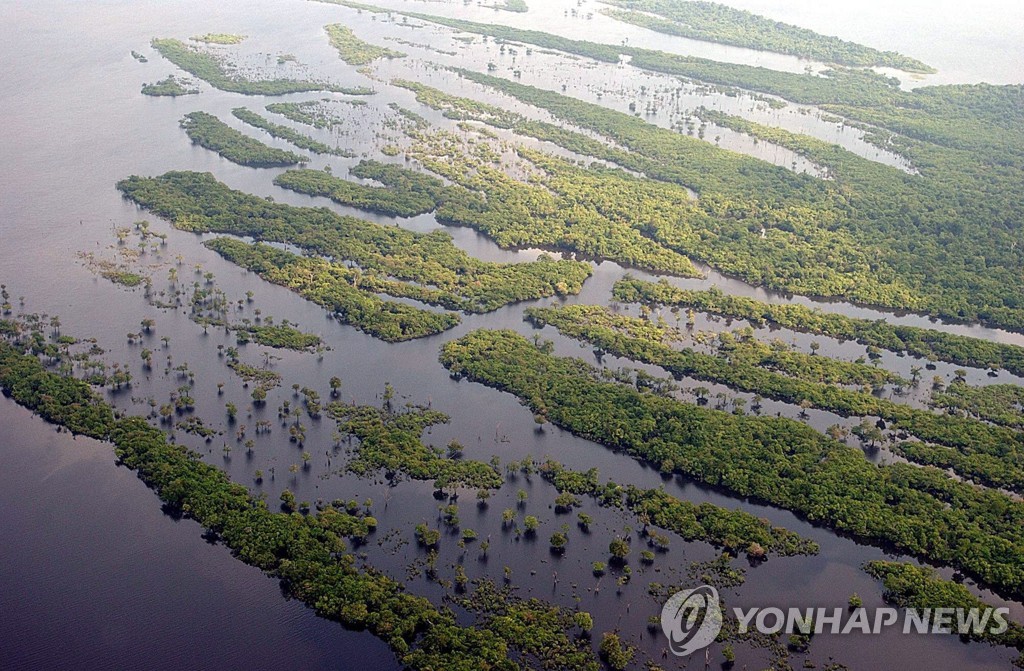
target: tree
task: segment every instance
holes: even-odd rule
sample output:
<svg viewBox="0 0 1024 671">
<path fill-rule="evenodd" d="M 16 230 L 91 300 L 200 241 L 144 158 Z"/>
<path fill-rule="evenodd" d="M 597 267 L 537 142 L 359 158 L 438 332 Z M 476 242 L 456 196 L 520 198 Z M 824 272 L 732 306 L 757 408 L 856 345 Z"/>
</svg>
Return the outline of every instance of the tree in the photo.
<svg viewBox="0 0 1024 671">
<path fill-rule="evenodd" d="M 859 438 L 862 444 L 874 448 L 878 442 L 882 440 L 884 436 L 881 430 L 876 424 L 865 418 L 861 423 L 852 430 L 853 434 Z"/>
<path fill-rule="evenodd" d="M 455 570 L 455 582 L 457 590 L 460 591 L 464 591 L 468 582 L 468 578 L 464 568 L 462 565 L 456 565 Z"/>
<path fill-rule="evenodd" d="M 573 495 L 569 492 L 563 492 L 557 496 L 554 502 L 555 506 L 555 511 L 558 513 L 568 513 L 581 502 Z"/>
<path fill-rule="evenodd" d="M 441 537 L 440 531 L 435 529 L 431 529 L 424 523 L 416 525 L 415 534 L 418 544 L 428 549 L 437 547 L 440 541 Z"/>
<path fill-rule="evenodd" d="M 634 650 L 629 646 L 623 644 L 620 637 L 614 633 L 607 632 L 602 635 L 602 640 L 599 647 L 599 654 L 613 671 L 624 671 L 631 661 L 634 655 Z"/>
<path fill-rule="evenodd" d="M 573 614 L 573 619 L 575 623 L 583 632 L 588 633 L 593 627 L 594 622 L 592 616 L 587 611 L 579 611 Z"/>
<path fill-rule="evenodd" d="M 332 376 L 329 381 L 329 385 L 331 390 L 331 397 L 338 398 L 340 388 L 342 384 L 340 377 Z"/>
<path fill-rule="evenodd" d="M 289 489 L 285 489 L 280 495 L 280 499 L 282 503 L 282 509 L 288 512 L 294 512 L 296 509 L 296 499 L 294 494 Z"/>
<path fill-rule="evenodd" d="M 567 536 L 561 532 L 554 532 L 549 539 L 551 551 L 557 554 L 561 554 L 563 553 L 568 542 Z"/>
<path fill-rule="evenodd" d="M 620 538 L 616 538 L 611 541 L 609 545 L 609 552 L 614 563 L 624 564 L 630 552 L 630 546 L 626 541 Z"/>
<path fill-rule="evenodd" d="M 524 527 L 527 535 L 534 535 L 539 527 L 539 521 L 537 517 L 529 515 L 524 518 Z"/>
</svg>

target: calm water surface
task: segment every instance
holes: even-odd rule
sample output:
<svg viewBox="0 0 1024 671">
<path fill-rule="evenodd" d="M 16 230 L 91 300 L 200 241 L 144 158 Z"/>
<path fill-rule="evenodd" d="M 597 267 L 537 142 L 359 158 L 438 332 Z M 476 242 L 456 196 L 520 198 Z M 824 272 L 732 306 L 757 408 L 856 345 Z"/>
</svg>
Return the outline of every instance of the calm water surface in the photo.
<svg viewBox="0 0 1024 671">
<path fill-rule="evenodd" d="M 466 46 L 456 57 L 405 45 L 411 59 L 380 66 L 373 80 L 340 63 L 323 38 L 324 23 L 350 21 L 359 35 L 380 42 L 397 37 L 446 49 L 453 45 L 450 31 L 404 28 L 338 7 L 288 0 L 249 2 L 0 2 L 0 57 L 6 65 L 0 80 L 0 157 L 0 278 L 29 310 L 61 315 L 64 333 L 98 337 L 110 361 L 129 363 L 136 375 L 132 390 L 109 396 L 116 405 L 143 415 L 182 383 L 162 369 L 187 362 L 196 375 L 197 414 L 224 433 L 207 443 L 181 432 L 176 437 L 273 501 L 287 486 L 302 500 L 371 499 L 383 531 L 364 548 L 373 563 L 400 579 L 419 555 L 410 542 L 414 524 L 438 519 L 429 485 L 343 478 L 344 448 L 334 448 L 331 422 L 307 420 L 310 468 L 288 473 L 303 451 L 287 441 L 275 413 L 296 382 L 326 392 L 330 376 L 343 377 L 343 399 L 376 404 L 387 380 L 405 400 L 446 411 L 452 422 L 432 429 L 426 439 L 437 446 L 458 438 L 468 458 L 509 460 L 550 455 L 574 468 L 596 467 L 619 482 L 666 489 L 683 498 L 747 509 L 822 543 L 820 557 L 777 559 L 747 571 L 747 584 L 725 596 L 735 605 L 837 605 L 857 591 L 869 606 L 881 605 L 880 589 L 858 566 L 884 554 L 807 524 L 790 514 L 671 478 L 552 427 L 537 431 L 530 413 L 513 398 L 473 384 L 453 382 L 435 359 L 441 344 L 479 327 L 511 328 L 532 336 L 518 306 L 464 318 L 461 326 L 440 336 L 389 346 L 326 318 L 324 311 L 221 260 L 193 237 L 154 220 L 154 229 L 170 234 L 167 250 L 144 256 L 161 291 L 174 255 L 183 255 L 182 278 L 189 283 L 194 263 L 215 274 L 217 286 L 234 299 L 253 289 L 261 312 L 321 334 L 332 349 L 323 356 L 243 348 L 242 359 L 257 366 L 269 361 L 285 380 L 262 409 L 249 407 L 248 392 L 218 358 L 215 346 L 235 344 L 220 332 L 205 334 L 180 311 L 158 311 L 138 292 L 126 292 L 98 278 L 77 258 L 80 251 L 109 255 L 114 229 L 141 217 L 112 187 L 121 177 L 180 169 L 210 171 L 230 186 L 298 205 L 338 206 L 275 188 L 275 170 L 243 169 L 189 143 L 176 124 L 184 113 L 204 109 L 243 129 L 229 114 L 239 104 L 258 110 L 275 99 L 224 94 L 201 84 L 202 94 L 175 100 L 141 97 L 138 87 L 175 71 L 147 46 L 151 37 L 234 31 L 251 36 L 232 58 L 253 71 L 322 75 L 347 86 L 372 85 L 380 92 L 341 129 L 319 135 L 373 156 L 394 133 L 380 127 L 394 101 L 452 131 L 454 125 L 380 79 L 412 74 L 450 92 L 481 96 L 480 88 L 426 70 L 423 59 L 480 68 L 498 51 L 494 44 Z M 156 498 L 129 471 L 115 466 L 109 446 L 60 434 L 4 399 L 0 403 L 0 527 L 4 538 L 0 579 L 0 669 L 188 668 L 394 668 L 392 656 L 377 640 L 320 620 L 300 604 L 283 599 L 276 584 L 202 539 L 197 525 L 163 516 Z M 470 577 L 499 575 L 507 564 L 522 592 L 593 611 L 598 632 L 616 628 L 659 658 L 660 642 L 646 633 L 646 619 L 660 608 L 645 592 L 648 582 L 683 582 L 688 564 L 717 556 L 710 546 L 673 540 L 673 549 L 616 594 L 612 577 L 594 579 L 589 564 L 605 557 L 608 537 L 634 521 L 586 503 L 597 523 L 589 536 L 573 528 L 567 556 L 553 559 L 544 541 L 530 542 L 502 533 L 498 511 L 512 505 L 518 487 L 530 493 L 526 512 L 542 518 L 541 540 L 570 519 L 553 514 L 551 486 L 521 477 L 501 490 L 485 511 L 463 500 L 461 522 L 493 542 L 487 562 L 449 542 L 441 548 L 442 574 L 462 560 Z M 800 72 L 797 59 L 670 38 L 603 20 L 565 16 L 570 3 L 533 1 L 531 14 L 520 16 L 457 3 L 391 3 L 402 7 L 520 25 L 541 21 L 547 31 L 655 47 Z M 954 638 L 881 636 L 868 640 L 819 636 L 810 656 L 819 665 L 832 657 L 854 668 L 1004 669 L 1011 654 L 1003 649 L 962 645 Z M 566 74 L 561 57 L 535 53 L 523 68 L 523 81 L 624 109 L 641 86 L 634 70 L 607 65 Z M 859 138 L 806 114 L 758 110 L 757 102 L 688 89 L 684 108 L 707 104 L 834 140 L 868 155 Z M 993 20 L 991 41 L 972 33 L 944 47 L 917 52 L 887 29 L 869 32 L 891 18 L 878 7 L 850 24 L 849 36 L 885 48 L 900 48 L 942 67 L 965 44 L 982 51 L 997 47 L 1006 23 Z M 540 251 L 505 251 L 472 230 L 454 229 L 455 243 L 477 257 L 498 261 L 531 261 Z M 242 408 L 239 424 L 271 419 L 275 428 L 246 455 L 221 409 L 228 400 Z M 684 287 L 715 287 L 764 300 L 822 304 L 809 299 L 776 295 L 709 271 L 707 280 L 671 280 Z M 608 303 L 611 285 L 628 269 L 602 262 L 574 302 Z M 864 353 L 860 346 L 780 330 L 771 334 L 806 350 L 816 338 L 828 354 L 852 359 Z M 157 331 L 145 344 L 156 353 L 152 373 L 139 368 L 139 348 L 124 341 L 146 316 L 157 320 Z M 821 305 L 851 315 L 933 326 L 926 318 L 835 303 Z M 1024 345 L 1022 336 L 976 327 L 937 325 L 950 331 Z M 988 61 L 949 76 L 1002 81 L 1002 62 Z M 788 167 L 792 158 L 725 138 L 726 145 Z M 591 352 L 545 328 L 559 354 L 592 358 Z M 373 219 L 422 231 L 439 227 L 431 216 L 407 220 Z M 316 158 L 311 165 L 342 173 L 357 160 Z M 411 580 L 410 591 L 437 598 L 442 591 L 422 577 Z M 908 376 L 913 359 L 887 355 L 883 364 Z M 742 326 L 700 316 L 697 329 L 717 330 Z M 686 110 L 664 110 L 651 121 L 671 126 Z M 906 34 L 928 23 L 896 11 Z M 822 429 L 838 418 L 812 412 L 811 423 Z M 276 66 L 280 53 L 294 53 L 301 65 Z M 766 402 L 766 412 L 797 413 L 791 406 Z M 257 487 L 252 478 L 257 468 L 272 475 Z M 652 78 L 642 85 L 674 87 L 679 83 Z M 971 371 L 971 383 L 989 383 L 983 371 Z M 150 57 L 145 65 L 130 58 L 132 48 Z M 758 664 L 758 655 L 741 652 L 740 663 Z M 955 367 L 940 364 L 936 372 L 950 378 Z M 797 21 L 806 15 L 779 12 L 778 18 Z M 543 113 L 520 105 L 522 113 L 544 119 Z M 806 25 L 823 29 L 809 12 Z M 284 98 L 314 100 L 316 93 Z"/>
</svg>

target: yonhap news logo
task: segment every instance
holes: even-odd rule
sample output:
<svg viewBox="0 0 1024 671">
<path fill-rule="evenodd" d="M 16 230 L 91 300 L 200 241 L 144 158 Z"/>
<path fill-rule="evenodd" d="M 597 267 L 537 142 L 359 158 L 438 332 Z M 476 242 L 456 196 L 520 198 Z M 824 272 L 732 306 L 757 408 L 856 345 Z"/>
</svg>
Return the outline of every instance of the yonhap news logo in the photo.
<svg viewBox="0 0 1024 671">
<path fill-rule="evenodd" d="M 921 634 L 1000 635 L 1008 630 L 1008 608 L 877 608 L 804 608 L 752 607 L 732 609 L 731 616 L 735 618 L 737 633 L 743 634 L 753 629 L 763 634 L 877 634 L 897 626 L 903 634 Z M 711 644 L 722 630 L 724 614 L 716 588 L 707 585 L 674 593 L 664 605 L 661 614 L 661 626 L 668 640 L 669 650 L 676 656 L 686 656 Z"/>
<path fill-rule="evenodd" d="M 665 603 L 661 615 L 661 626 L 669 641 L 669 647 L 672 653 L 679 656 L 685 656 L 708 645 L 715 640 L 722 628 L 723 620 L 719 597 L 716 589 L 708 585 L 702 585 L 694 589 L 676 593 Z"/>
</svg>

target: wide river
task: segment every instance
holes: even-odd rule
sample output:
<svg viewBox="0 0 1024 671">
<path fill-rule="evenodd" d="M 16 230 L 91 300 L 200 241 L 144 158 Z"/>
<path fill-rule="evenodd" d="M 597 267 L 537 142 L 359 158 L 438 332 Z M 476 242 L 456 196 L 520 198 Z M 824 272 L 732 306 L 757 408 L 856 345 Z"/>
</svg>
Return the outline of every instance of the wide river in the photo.
<svg viewBox="0 0 1024 671">
<path fill-rule="evenodd" d="M 160 311 L 142 297 L 96 277 L 81 253 L 112 257 L 113 231 L 143 216 L 114 190 L 114 182 L 131 174 L 154 175 L 173 169 L 210 171 L 231 186 L 293 204 L 330 204 L 279 189 L 270 182 L 278 171 L 241 168 L 189 143 L 177 123 L 183 114 L 202 108 L 232 122 L 230 108 L 243 105 L 259 111 L 274 99 L 222 93 L 202 84 L 202 94 L 178 99 L 148 99 L 138 89 L 176 70 L 149 47 L 150 38 L 225 32 L 247 34 L 245 66 L 299 69 L 348 85 L 371 85 L 381 89 L 348 127 L 324 135 L 371 155 L 390 139 L 386 104 L 396 102 L 451 130 L 455 125 L 415 102 L 413 96 L 344 67 L 327 45 L 321 26 L 345 20 L 364 38 L 409 52 L 412 59 L 380 66 L 379 76 L 419 78 L 452 92 L 480 92 L 429 70 L 424 59 L 473 68 L 500 57 L 494 44 L 458 45 L 443 31 L 404 28 L 341 8 L 299 0 L 19 2 L 0 0 L 0 278 L 23 311 L 60 315 L 63 333 L 97 338 L 108 361 L 129 364 L 137 376 L 131 391 L 110 396 L 111 402 L 140 415 L 183 383 L 162 369 L 186 363 L 194 374 L 198 413 L 214 428 L 224 428 L 224 402 L 238 403 L 244 424 L 267 419 L 276 425 L 247 455 L 230 430 L 207 443 L 179 431 L 177 438 L 208 454 L 208 459 L 274 501 L 286 486 L 305 500 L 371 499 L 382 529 L 365 549 L 373 563 L 400 579 L 418 556 L 411 527 L 438 517 L 430 486 L 412 482 L 394 487 L 342 475 L 330 420 L 307 421 L 310 467 L 288 473 L 303 452 L 288 442 L 273 413 L 297 382 L 326 394 L 330 376 L 343 377 L 343 399 L 378 404 L 386 381 L 406 400 L 444 411 L 453 418 L 426 437 L 437 446 L 459 439 L 468 458 L 509 460 L 550 455 L 574 468 L 596 467 L 619 482 L 665 488 L 681 498 L 744 508 L 821 543 L 820 556 L 778 559 L 747 569 L 747 583 L 726 595 L 736 605 L 838 606 L 856 591 L 869 607 L 882 605 L 879 586 L 859 566 L 886 553 L 816 528 L 783 511 L 752 504 L 658 473 L 550 426 L 537 431 L 531 413 L 510 396 L 451 379 L 436 360 L 439 346 L 478 327 L 532 330 L 521 321 L 522 304 L 464 319 L 459 327 L 435 337 L 390 346 L 326 318 L 323 310 L 226 262 L 201 246 L 199 239 L 153 219 L 153 228 L 169 235 L 167 250 L 147 258 L 162 289 L 172 256 L 182 255 L 181 275 L 190 283 L 197 263 L 233 301 L 253 289 L 259 310 L 320 334 L 331 348 L 321 356 L 246 348 L 242 357 L 251 364 L 271 363 L 284 380 L 263 409 L 248 410 L 248 393 L 216 354 L 234 341 L 215 331 L 206 334 L 180 310 Z M 164 515 L 155 496 L 131 472 L 116 466 L 110 446 L 58 432 L 5 398 L 0 401 L 0 669 L 397 669 L 391 651 L 370 635 L 346 631 L 283 596 L 276 583 L 203 538 L 197 524 Z M 616 629 L 652 653 L 664 646 L 645 627 L 659 606 L 645 593 L 648 582 L 683 583 L 689 563 L 715 558 L 712 547 L 676 539 L 655 570 L 617 591 L 612 578 L 594 579 L 590 562 L 604 558 L 609 535 L 634 521 L 585 503 L 597 522 L 589 537 L 573 530 L 570 551 L 557 561 L 542 542 L 519 541 L 501 531 L 499 510 L 513 506 L 517 487 L 529 491 L 528 513 L 540 516 L 548 534 L 565 521 L 548 509 L 555 492 L 537 477 L 506 485 L 484 511 L 463 500 L 462 521 L 493 541 L 487 563 L 469 549 L 464 562 L 469 577 L 496 576 L 508 565 L 521 591 L 594 612 L 596 632 Z M 737 0 L 736 6 L 923 59 L 941 70 L 921 83 L 1024 81 L 1024 11 L 1018 3 L 795 3 L 776 0 Z M 620 42 L 799 72 L 798 59 L 668 37 L 611 22 L 594 2 L 527 0 L 535 10 L 521 16 L 458 2 L 395 2 L 380 4 Z M 1012 652 L 942 636 L 815 637 L 810 659 L 822 666 L 832 658 L 853 668 L 1006 669 Z M 521 68 L 523 80 L 618 108 L 626 105 L 639 85 L 670 85 L 617 67 L 559 70 L 556 55 L 537 54 Z M 1023 336 L 978 327 L 937 325 L 918 315 L 895 315 L 832 301 L 825 309 L 1023 344 Z M 877 160 L 895 162 L 860 141 L 856 131 L 838 130 L 805 114 L 775 114 L 777 123 L 831 139 Z M 456 244 L 478 257 L 499 261 L 531 261 L 537 250 L 505 251 L 471 230 L 452 230 Z M 139 369 L 139 347 L 124 342 L 144 318 L 153 318 L 168 347 L 151 338 L 157 361 L 150 376 Z M 611 284 L 628 270 L 605 261 L 571 302 L 609 303 Z M 706 280 L 672 281 L 779 301 L 815 302 L 777 295 L 710 272 Z M 688 90 L 689 107 L 708 103 L 737 113 L 768 114 L 751 100 Z M 794 157 L 725 136 L 722 144 L 788 166 Z M 825 354 L 854 359 L 864 348 L 820 339 Z M 588 351 L 546 329 L 559 354 L 591 357 Z M 425 231 L 439 226 L 430 216 L 400 221 L 374 219 Z M 410 580 L 411 592 L 439 598 L 440 588 L 421 577 Z M 886 355 L 883 364 L 907 376 L 914 360 Z M 449 567 L 460 557 L 453 538 L 442 548 L 440 564 Z M 806 349 L 812 338 L 783 330 L 773 334 Z M 808 421 L 821 429 L 841 419 L 813 411 Z M 764 410 L 794 416 L 799 409 L 766 401 Z M 700 316 L 697 328 L 721 331 L 724 323 Z M 327 160 L 337 175 L 358 160 Z M 971 370 L 971 383 L 987 383 L 985 371 Z M 680 110 L 651 118 L 667 126 Z M 256 487 L 255 469 L 275 474 Z M 936 373 L 950 377 L 955 367 L 939 364 Z M 288 52 L 300 65 L 274 62 Z M 762 660 L 753 653 L 739 661 L 756 666 Z M 312 101 L 316 93 L 284 98 Z"/>
</svg>

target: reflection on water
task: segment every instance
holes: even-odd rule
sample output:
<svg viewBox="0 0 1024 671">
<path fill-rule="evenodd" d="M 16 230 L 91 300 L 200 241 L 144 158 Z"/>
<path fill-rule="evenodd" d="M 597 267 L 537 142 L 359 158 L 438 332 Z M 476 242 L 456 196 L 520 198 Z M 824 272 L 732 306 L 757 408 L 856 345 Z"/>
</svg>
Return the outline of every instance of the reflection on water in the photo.
<svg viewBox="0 0 1024 671">
<path fill-rule="evenodd" d="M 671 478 L 550 426 L 538 431 L 530 411 L 509 395 L 451 380 L 436 360 L 440 345 L 477 327 L 510 328 L 532 336 L 519 304 L 485 315 L 467 315 L 456 330 L 416 341 L 389 346 L 329 319 L 323 310 L 226 262 L 200 245 L 202 239 L 154 221 L 153 228 L 170 236 L 163 262 L 182 254 L 187 282 L 194 263 L 216 275 L 216 285 L 234 300 L 253 289 L 262 314 L 322 335 L 332 349 L 318 356 L 276 351 L 271 366 L 285 378 L 262 408 L 252 408 L 247 391 L 217 355 L 217 346 L 235 343 L 215 328 L 206 335 L 180 311 L 158 311 L 141 296 L 97 279 L 75 259 L 78 251 L 103 252 L 113 241 L 112 227 L 125 226 L 144 215 L 120 199 L 112 184 L 130 174 L 157 174 L 174 169 L 210 171 L 229 186 L 297 205 L 321 205 L 349 215 L 356 211 L 272 186 L 275 171 L 237 167 L 189 143 L 176 123 L 187 112 L 202 109 L 275 146 L 288 147 L 236 122 L 229 111 L 240 104 L 255 110 L 282 99 L 233 95 L 209 89 L 185 99 L 149 99 L 137 93 L 143 82 L 159 80 L 175 69 L 145 47 L 151 37 L 226 31 L 251 36 L 238 50 L 246 67 L 315 72 L 347 86 L 374 86 L 379 92 L 348 126 L 316 133 L 323 141 L 338 139 L 373 157 L 392 132 L 380 127 L 390 101 L 414 110 L 441 128 L 455 128 L 438 113 L 416 104 L 413 94 L 345 67 L 324 40 L 322 25 L 345 19 L 367 40 L 402 34 L 407 41 L 451 44 L 449 31 L 403 28 L 340 8 L 310 2 L 218 3 L 117 2 L 60 4 L 45 1 L 26 6 L 6 1 L 1 53 L 6 69 L 0 84 L 0 154 L 7 158 L 0 183 L 0 278 L 29 310 L 60 314 L 66 333 L 98 336 L 108 361 L 127 363 L 137 374 L 131 390 L 110 397 L 119 407 L 146 414 L 150 397 L 163 403 L 179 383 L 163 373 L 166 356 L 198 373 L 193 395 L 205 423 L 226 432 L 207 443 L 179 431 L 177 438 L 273 501 L 287 486 L 302 500 L 374 499 L 374 516 L 408 542 L 415 524 L 437 518 L 429 485 L 408 482 L 399 487 L 341 475 L 346 451 L 334 448 L 331 422 L 308 420 L 306 447 L 290 444 L 275 412 L 297 382 L 326 393 L 330 376 L 343 378 L 342 400 L 377 404 L 387 381 L 409 402 L 428 404 L 453 418 L 427 436 L 433 445 L 462 441 L 467 458 L 509 460 L 550 455 L 574 468 L 596 467 L 618 482 L 664 488 L 683 498 L 744 508 L 821 542 L 821 557 L 774 559 L 748 571 L 748 583 L 729 597 L 737 604 L 837 605 L 856 590 L 870 607 L 880 601 L 879 588 L 857 566 L 884 554 L 806 524 L 793 515 Z M 161 517 L 155 498 L 124 470 L 114 469 L 108 448 L 58 435 L 6 401 L 0 401 L 5 468 L 0 476 L 0 520 L 7 543 L 0 602 L 6 617 L 2 667 L 55 668 L 122 666 L 178 668 L 391 666 L 392 658 L 373 637 L 348 633 L 281 599 L 273 583 L 201 540 L 197 526 Z M 470 553 L 464 561 L 471 579 L 509 566 L 521 591 L 594 611 L 597 632 L 619 628 L 649 650 L 659 650 L 645 623 L 659 605 L 645 595 L 648 582 L 682 581 L 689 562 L 716 556 L 707 544 L 673 541 L 673 549 L 616 594 L 607 582 L 598 596 L 589 563 L 605 556 L 608 536 L 632 521 L 588 503 L 583 508 L 597 520 L 592 535 L 571 533 L 571 550 L 563 559 L 552 559 L 544 542 L 521 541 L 501 532 L 499 510 L 512 506 L 516 488 L 529 491 L 528 513 L 540 516 L 547 534 L 566 521 L 549 509 L 555 491 L 542 481 L 519 478 L 493 498 L 488 513 L 463 500 L 462 519 L 493 544 L 486 564 Z M 650 120 L 668 126 L 699 103 L 812 134 L 841 131 L 792 105 L 775 112 L 753 98 L 725 96 L 663 78 L 654 83 L 627 67 L 605 66 L 569 73 L 560 57 L 535 53 L 521 64 L 523 81 L 570 93 L 623 110 L 645 85 L 653 103 L 664 90 L 681 90 L 679 112 L 651 114 Z M 813 658 L 822 663 L 831 655 L 855 668 L 927 665 L 932 668 L 1004 668 L 1010 653 L 945 637 L 855 639 L 823 636 L 815 639 Z M 601 40 L 613 26 L 597 15 L 590 21 L 563 15 L 567 3 L 534 1 L 536 12 L 520 17 L 456 3 L 401 3 L 415 9 L 446 11 L 477 20 L 542 21 L 551 32 L 574 31 Z M 932 326 L 926 318 L 773 294 L 707 270 L 706 280 L 669 280 L 688 288 L 718 288 L 774 302 L 791 300 L 861 317 Z M 409 74 L 451 92 L 480 96 L 481 89 L 410 59 L 377 68 L 382 79 Z M 539 250 L 506 251 L 471 229 L 448 229 L 457 245 L 480 258 L 504 262 L 536 259 Z M 375 565 L 403 580 L 416 548 L 380 538 L 365 548 Z M 611 285 L 629 270 L 605 261 L 571 302 L 608 303 Z M 239 424 L 271 420 L 273 432 L 256 437 L 252 455 L 239 446 L 222 410 L 229 400 L 240 407 Z M 806 350 L 814 338 L 825 353 L 853 360 L 864 348 L 780 330 L 771 334 Z M 153 372 L 140 371 L 139 348 L 124 340 L 147 316 L 157 320 L 156 332 L 144 345 L 156 352 Z M 439 226 L 431 215 L 402 219 L 360 214 L 381 223 L 427 232 Z M 939 326 L 944 330 L 1024 345 L 1022 336 L 970 326 Z M 593 360 L 591 350 L 546 330 L 558 353 Z M 315 157 L 310 165 L 342 175 L 361 158 Z M 488 54 L 500 59 L 494 44 L 459 50 L 461 62 Z M 412 592 L 439 598 L 439 587 L 421 578 L 410 582 Z M 886 355 L 882 363 L 907 376 L 912 359 Z M 240 356 L 256 366 L 265 361 L 263 348 L 248 344 Z M 453 541 L 442 548 L 440 565 L 447 567 L 460 558 Z M 742 326 L 701 317 L 696 328 L 714 330 Z M 687 41 L 665 38 L 644 47 L 686 49 Z M 310 469 L 289 473 L 304 449 L 311 453 Z M 725 47 L 727 51 L 774 65 L 774 57 Z M 277 65 L 280 53 L 294 53 L 300 65 Z M 765 402 L 765 412 L 793 413 L 789 406 Z M 546 116 L 519 104 L 509 106 L 536 119 Z M 131 48 L 149 54 L 149 64 L 132 60 Z M 54 631 L 69 642 L 64 650 L 53 648 Z M 809 421 L 823 425 L 835 420 L 821 412 Z M 257 468 L 267 474 L 261 487 L 252 480 Z M 983 371 L 970 371 L 970 382 L 985 382 Z M 936 372 L 949 378 L 954 367 L 940 364 Z M 506 98 L 487 93 L 480 99 L 508 103 Z M 314 93 L 284 99 L 316 100 Z M 423 58 L 444 56 L 421 48 Z M 169 288 L 160 274 L 156 289 Z M 640 30 L 621 34 L 640 40 Z"/>
</svg>

